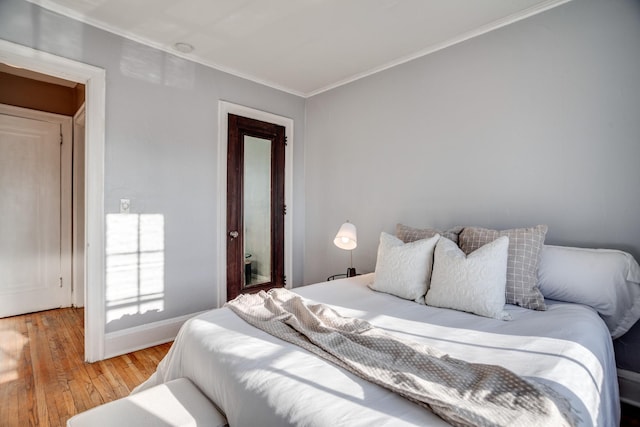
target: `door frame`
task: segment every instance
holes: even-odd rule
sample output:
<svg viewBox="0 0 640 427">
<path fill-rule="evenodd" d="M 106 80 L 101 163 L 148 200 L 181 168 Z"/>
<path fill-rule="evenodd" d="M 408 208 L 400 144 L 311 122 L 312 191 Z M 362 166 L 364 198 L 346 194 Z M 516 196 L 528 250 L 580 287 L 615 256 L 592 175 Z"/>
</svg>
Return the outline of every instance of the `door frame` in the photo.
<svg viewBox="0 0 640 427">
<path fill-rule="evenodd" d="M 71 306 L 73 302 L 72 257 L 72 156 L 73 141 L 72 117 L 63 115 L 4 104 L 0 104 L 0 114 L 55 124 L 60 126 L 60 131 L 64 142 L 61 147 L 60 158 L 60 267 L 60 275 L 62 281 L 68 288 L 68 295 L 64 298 L 67 303 L 66 307 Z"/>
<path fill-rule="evenodd" d="M 0 62 L 84 84 L 86 85 L 85 100 L 86 116 L 85 139 L 86 148 L 85 157 L 86 172 L 85 177 L 85 267 L 85 309 L 84 313 L 85 343 L 84 358 L 88 363 L 104 359 L 105 333 L 105 246 L 104 180 L 105 114 L 106 81 L 104 69 L 0 39 Z"/>
<path fill-rule="evenodd" d="M 227 154 L 228 132 L 228 113 L 232 114 L 284 126 L 287 139 L 285 150 L 285 203 L 287 207 L 287 212 L 285 216 L 284 233 L 284 270 L 287 280 L 286 288 L 291 288 L 293 276 L 292 272 L 293 214 L 293 156 L 294 124 L 293 119 L 221 100 L 218 103 L 218 126 L 219 132 L 218 139 L 217 202 L 218 214 L 216 259 L 217 263 L 217 294 L 218 300 L 216 305 L 219 307 L 226 302 L 227 292 L 226 280 L 227 222 Z"/>
<path fill-rule="evenodd" d="M 73 173 L 72 178 L 73 198 L 72 212 L 73 222 L 72 237 L 73 253 L 72 268 L 72 281 L 73 285 L 72 302 L 76 307 L 84 307 L 85 295 L 84 271 L 86 267 L 84 261 L 84 250 L 85 246 L 84 225 L 86 220 L 84 211 L 85 205 L 84 194 L 85 170 L 84 160 L 85 146 L 85 126 L 86 118 L 85 103 L 83 103 L 73 117 Z"/>
</svg>

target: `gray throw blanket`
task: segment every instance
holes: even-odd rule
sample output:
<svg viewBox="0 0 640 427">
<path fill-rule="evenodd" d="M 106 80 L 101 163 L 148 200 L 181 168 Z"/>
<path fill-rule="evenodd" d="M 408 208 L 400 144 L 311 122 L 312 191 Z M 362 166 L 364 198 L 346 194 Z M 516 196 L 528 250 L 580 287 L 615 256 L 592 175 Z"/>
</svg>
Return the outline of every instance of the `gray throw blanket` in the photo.
<svg viewBox="0 0 640 427">
<path fill-rule="evenodd" d="M 392 336 L 363 320 L 343 317 L 325 304 L 306 304 L 300 296 L 285 289 L 273 289 L 268 292 L 242 295 L 225 304 L 246 322 L 274 336 L 299 346 L 369 381 L 386 388 L 430 409 L 445 420 L 455 426 L 575 426 L 577 420 L 567 401 L 545 385 L 526 380 L 499 366 L 469 363 L 453 358 L 431 347 Z"/>
</svg>

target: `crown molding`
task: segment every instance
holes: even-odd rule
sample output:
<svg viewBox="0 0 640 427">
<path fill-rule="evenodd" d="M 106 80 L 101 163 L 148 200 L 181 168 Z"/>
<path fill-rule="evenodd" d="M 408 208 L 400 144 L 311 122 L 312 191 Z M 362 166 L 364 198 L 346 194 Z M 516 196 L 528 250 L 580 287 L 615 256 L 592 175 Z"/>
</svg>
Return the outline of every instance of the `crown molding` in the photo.
<svg viewBox="0 0 640 427">
<path fill-rule="evenodd" d="M 194 62 L 243 79 L 303 98 L 308 98 L 378 73 L 452 46 L 543 12 L 569 2 L 570 0 L 548 0 L 531 7 L 497 20 L 473 30 L 439 43 L 430 46 L 412 54 L 394 60 L 382 65 L 354 75 L 312 91 L 308 92 L 299 91 L 240 71 L 214 62 L 205 60 L 194 55 L 181 53 L 168 46 L 143 38 L 124 30 L 109 25 L 77 12 L 69 8 L 62 6 L 51 0 L 27 0 L 27 1 L 59 14 L 120 36 L 127 39 L 171 54 L 177 57 Z"/>
</svg>

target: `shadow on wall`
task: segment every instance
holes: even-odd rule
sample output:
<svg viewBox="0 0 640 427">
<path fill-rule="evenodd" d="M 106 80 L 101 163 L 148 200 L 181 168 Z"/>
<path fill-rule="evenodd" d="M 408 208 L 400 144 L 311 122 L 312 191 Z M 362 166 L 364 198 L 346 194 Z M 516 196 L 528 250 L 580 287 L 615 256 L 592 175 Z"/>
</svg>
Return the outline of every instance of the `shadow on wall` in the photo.
<svg viewBox="0 0 640 427">
<path fill-rule="evenodd" d="M 160 214 L 128 214 L 108 214 L 106 220 L 106 324 L 128 316 L 139 315 L 149 312 L 163 312 L 165 307 L 164 294 L 164 216 Z"/>
</svg>

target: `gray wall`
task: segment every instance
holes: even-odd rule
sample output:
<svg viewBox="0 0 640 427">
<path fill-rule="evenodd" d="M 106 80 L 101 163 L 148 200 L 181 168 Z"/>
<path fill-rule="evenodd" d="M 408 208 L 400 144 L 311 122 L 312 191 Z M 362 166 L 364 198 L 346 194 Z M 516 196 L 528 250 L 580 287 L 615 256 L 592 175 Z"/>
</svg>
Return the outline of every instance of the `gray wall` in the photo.
<svg viewBox="0 0 640 427">
<path fill-rule="evenodd" d="M 331 243 L 338 228 L 347 218 L 358 226 L 358 248 L 352 253 L 358 271 L 373 271 L 380 231 L 393 232 L 396 221 L 415 226 L 447 227 L 459 224 L 506 228 L 548 223 L 547 243 L 589 247 L 620 248 L 640 257 L 640 2 L 632 0 L 578 0 L 433 54 L 308 99 L 305 145 L 306 202 L 305 283 L 323 280 L 330 274 L 346 272 L 349 256 Z"/>
<path fill-rule="evenodd" d="M 294 218 L 293 283 L 302 282 L 304 228 L 303 147 L 305 101 L 301 98 L 232 76 L 176 57 L 58 15 L 21 0 L 0 0 L 0 38 L 106 69 L 106 128 L 105 205 L 107 214 L 119 212 L 119 198 L 130 198 L 132 212 L 138 214 L 161 214 L 164 222 L 163 239 L 164 310 L 126 317 L 107 323 L 107 332 L 195 312 L 217 305 L 216 270 L 217 213 L 216 200 L 218 117 L 218 100 L 224 100 L 292 118 L 295 125 L 293 211 L 300 214 Z M 150 265 L 147 272 L 152 275 L 157 274 L 157 266 Z M 148 280 L 155 286 L 157 277 Z"/>
<path fill-rule="evenodd" d="M 52 13 L 21 0 L 0 0 L 0 38 L 105 68 L 107 73 L 106 146 L 106 213 L 117 213 L 119 198 L 131 198 L 134 213 L 164 215 L 164 310 L 110 322 L 107 332 L 210 308 L 217 303 L 215 277 L 217 128 L 217 101 L 222 99 L 295 119 L 294 164 L 294 284 L 310 283 L 347 270 L 349 255 L 331 244 L 337 229 L 347 218 L 358 226 L 359 246 L 354 252 L 354 262 L 359 271 L 374 271 L 379 232 L 392 232 L 397 221 L 417 226 L 477 225 L 504 228 L 546 223 L 550 228 L 547 243 L 621 248 L 640 258 L 640 167 L 640 87 L 637 77 L 640 73 L 640 3 L 632 0 L 577 0 L 534 17 L 411 62 L 305 100 L 183 60 Z"/>
</svg>

